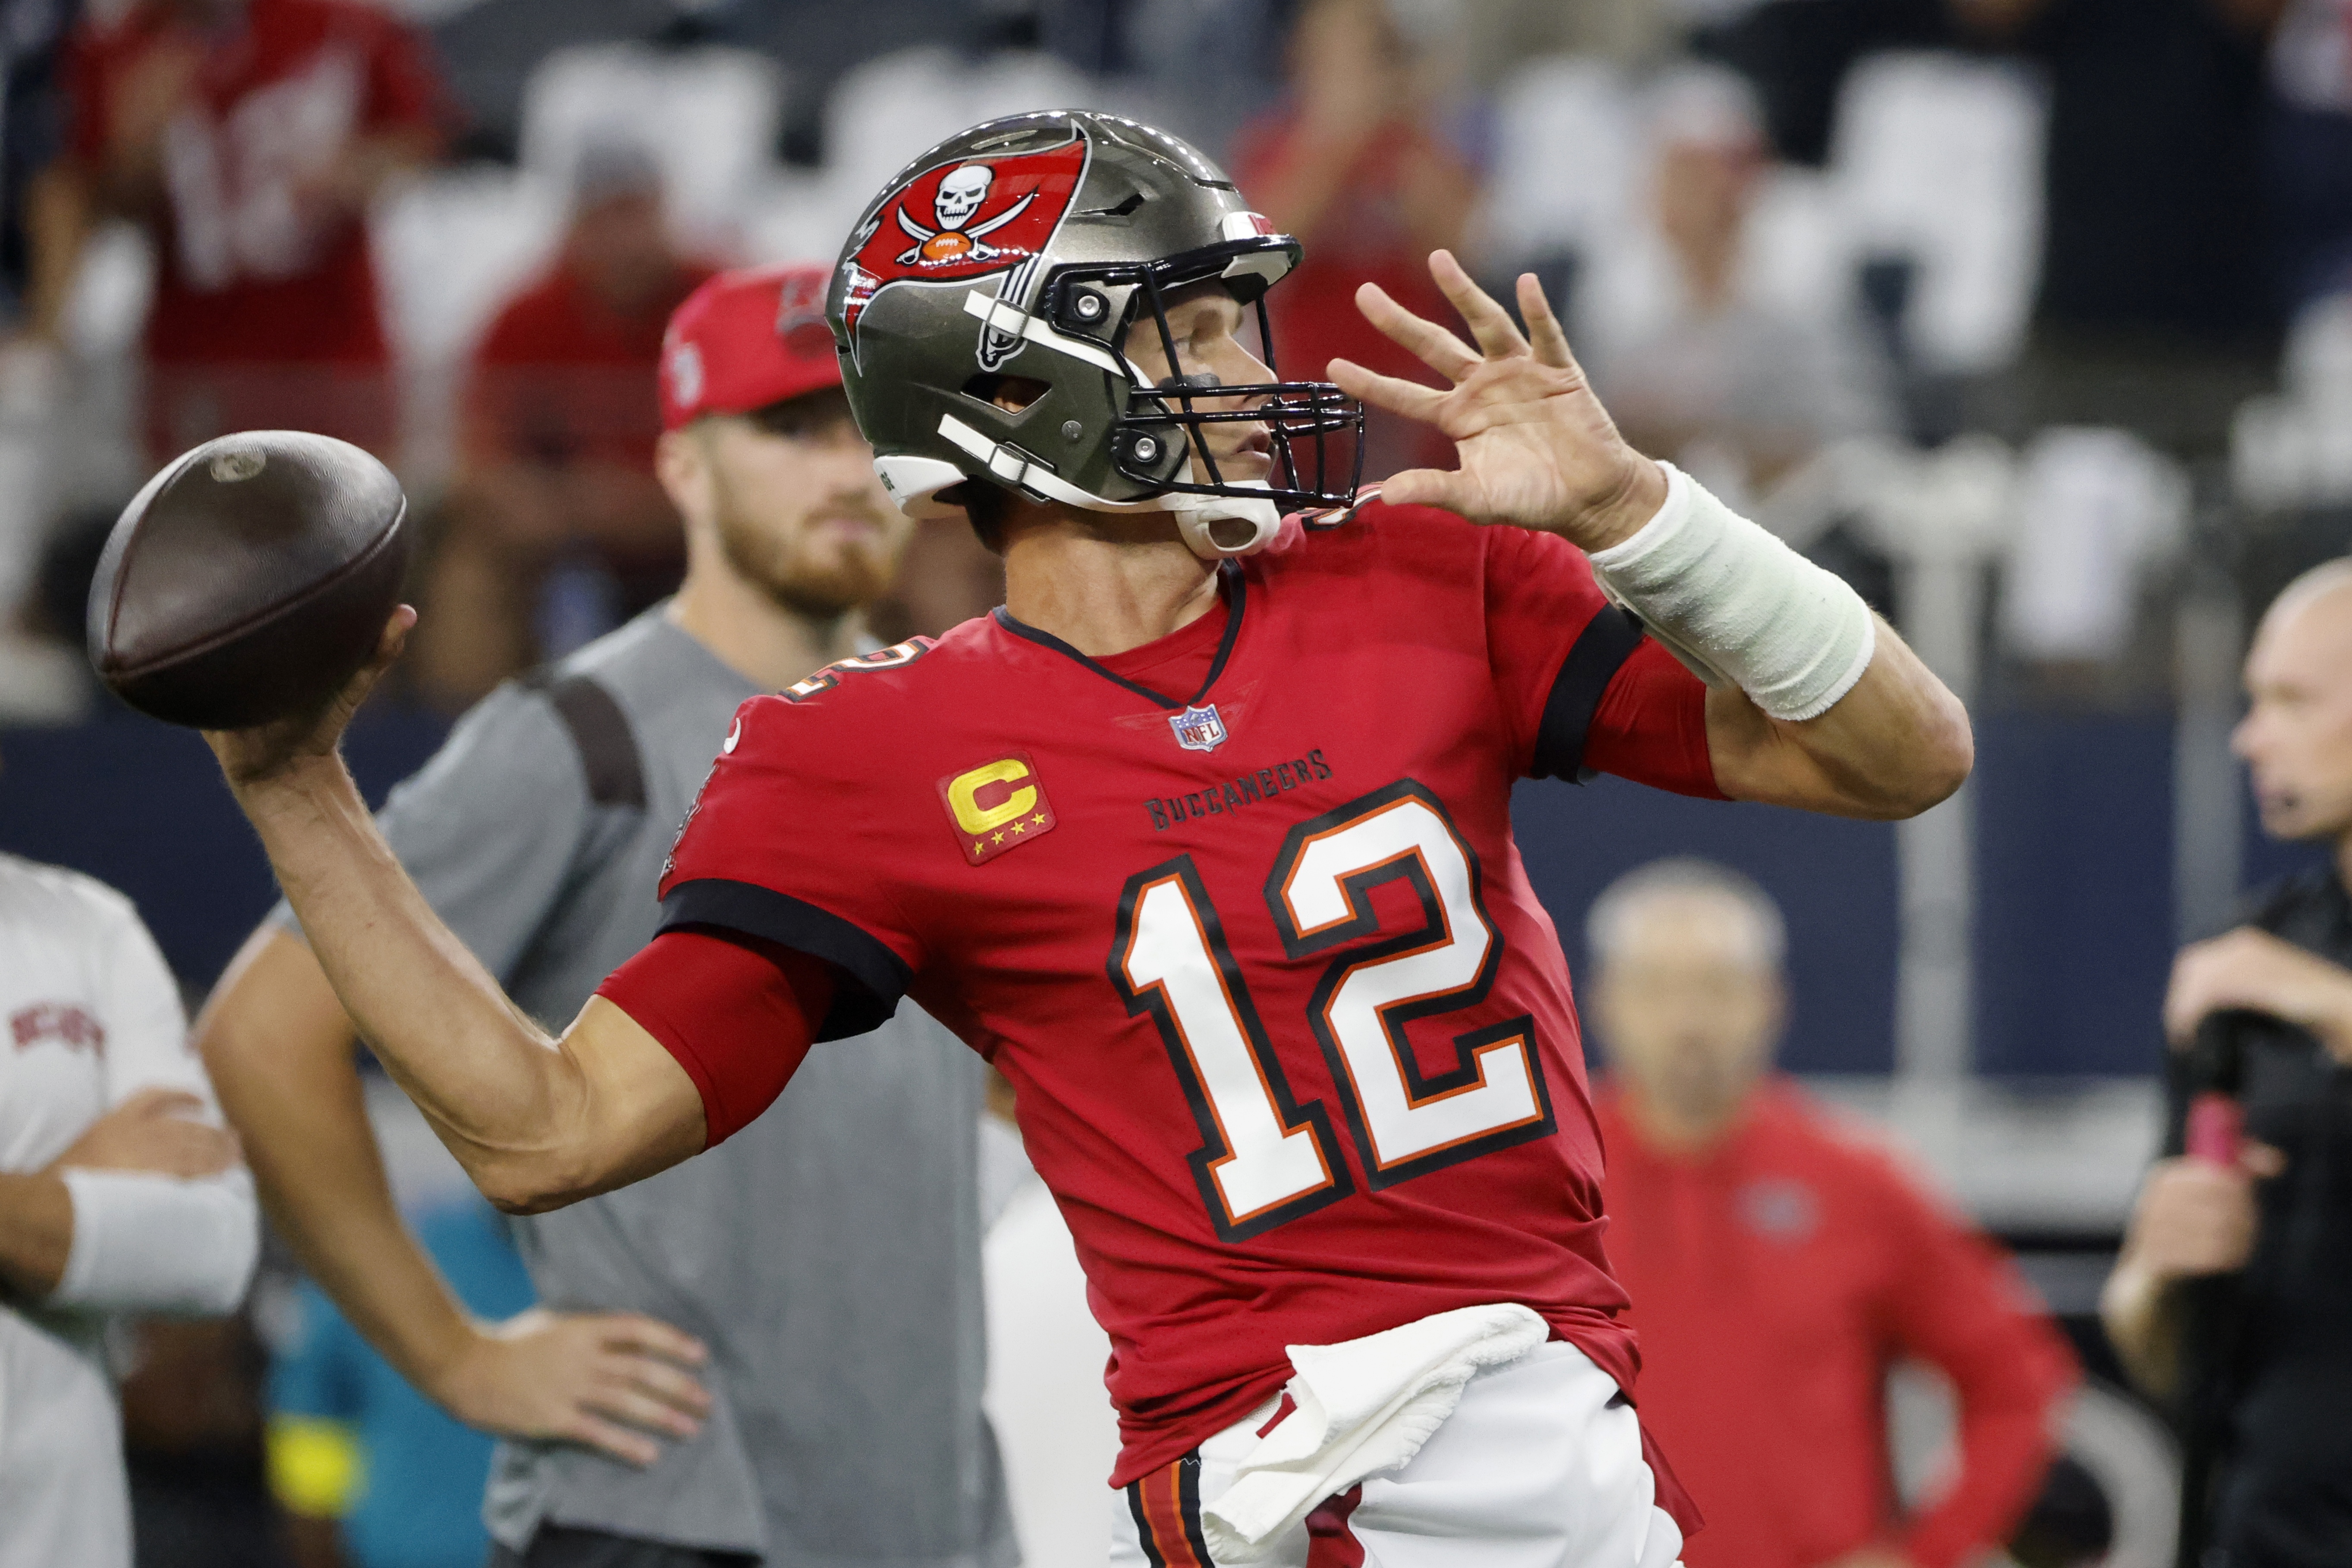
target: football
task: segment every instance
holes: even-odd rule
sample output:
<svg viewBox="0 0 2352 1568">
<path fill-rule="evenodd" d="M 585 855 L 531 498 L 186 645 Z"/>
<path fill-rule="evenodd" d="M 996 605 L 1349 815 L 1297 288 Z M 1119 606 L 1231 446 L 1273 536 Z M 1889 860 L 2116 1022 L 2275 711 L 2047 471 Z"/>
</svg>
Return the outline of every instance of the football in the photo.
<svg viewBox="0 0 2352 1568">
<path fill-rule="evenodd" d="M 361 447 L 320 434 L 257 430 L 222 436 L 184 453 L 154 476 L 131 500 L 110 533 L 90 589 L 89 654 L 100 679 L 132 707 L 173 724 L 212 729 L 247 727 L 317 709 L 370 657 L 398 600 L 412 546 L 404 492 L 390 469 Z"/>
</svg>

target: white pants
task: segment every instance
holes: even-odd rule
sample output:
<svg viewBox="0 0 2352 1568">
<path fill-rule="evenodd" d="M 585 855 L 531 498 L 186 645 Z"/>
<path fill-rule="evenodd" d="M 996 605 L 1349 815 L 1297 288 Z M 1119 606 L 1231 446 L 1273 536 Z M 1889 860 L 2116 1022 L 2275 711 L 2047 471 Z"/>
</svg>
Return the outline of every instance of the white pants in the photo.
<svg viewBox="0 0 2352 1568">
<path fill-rule="evenodd" d="M 1611 1378 L 1570 1343 L 1550 1341 L 1509 1364 L 1475 1375 L 1454 1412 L 1406 1466 L 1366 1480 L 1351 1511 L 1339 1500 L 1275 1542 L 1261 1562 L 1282 1568 L 1666 1568 L 1678 1561 L 1683 1537 L 1672 1519 L 1654 1504 L 1654 1479 L 1642 1453 L 1637 1416 Z M 1185 1458 L 1118 1492 L 1109 1559 L 1112 1568 L 1214 1568 L 1200 1533 L 1199 1508 L 1219 1497 L 1277 1406 L 1271 1401 Z"/>
</svg>

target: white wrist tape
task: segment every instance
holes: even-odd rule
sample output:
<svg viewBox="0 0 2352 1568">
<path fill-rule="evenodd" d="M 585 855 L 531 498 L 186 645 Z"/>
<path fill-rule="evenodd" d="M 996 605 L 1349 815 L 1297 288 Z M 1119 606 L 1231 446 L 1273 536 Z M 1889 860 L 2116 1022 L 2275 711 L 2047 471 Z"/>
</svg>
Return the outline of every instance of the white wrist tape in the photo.
<svg viewBox="0 0 2352 1568">
<path fill-rule="evenodd" d="M 199 1181 L 141 1172 L 69 1168 L 59 1173 L 73 1205 L 73 1233 L 65 1270 L 47 1304 L 104 1310 L 218 1316 L 236 1308 L 253 1272 L 258 1248 L 257 1211 L 250 1176 L 241 1166 Z"/>
<path fill-rule="evenodd" d="M 1656 515 L 1632 538 L 1590 557 L 1596 578 L 1609 595 L 1639 616 L 1652 635 L 1709 685 L 1737 684 L 1768 716 L 1786 721 L 1810 720 L 1829 709 L 1860 680 L 1874 652 L 1874 620 L 1865 602 L 1843 580 L 1798 554 L 1757 524 L 1739 517 L 1678 469 L 1662 463 L 1669 481 L 1669 496 Z"/>
</svg>

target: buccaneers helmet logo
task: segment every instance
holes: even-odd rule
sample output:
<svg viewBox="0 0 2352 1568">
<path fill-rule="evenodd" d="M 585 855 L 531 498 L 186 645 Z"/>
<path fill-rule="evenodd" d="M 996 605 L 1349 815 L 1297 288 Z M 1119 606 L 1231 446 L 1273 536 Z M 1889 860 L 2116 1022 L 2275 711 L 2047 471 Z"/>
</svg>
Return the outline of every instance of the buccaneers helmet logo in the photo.
<svg viewBox="0 0 2352 1568">
<path fill-rule="evenodd" d="M 881 290 L 898 281 L 953 282 L 1010 271 L 1047 250 L 1083 179 L 1088 151 L 1082 136 L 1038 152 L 961 159 L 925 170 L 885 199 L 854 252 L 842 265 L 848 282 L 843 321 L 854 346 L 858 318 Z M 1034 267 L 1017 281 L 1027 283 Z"/>
</svg>

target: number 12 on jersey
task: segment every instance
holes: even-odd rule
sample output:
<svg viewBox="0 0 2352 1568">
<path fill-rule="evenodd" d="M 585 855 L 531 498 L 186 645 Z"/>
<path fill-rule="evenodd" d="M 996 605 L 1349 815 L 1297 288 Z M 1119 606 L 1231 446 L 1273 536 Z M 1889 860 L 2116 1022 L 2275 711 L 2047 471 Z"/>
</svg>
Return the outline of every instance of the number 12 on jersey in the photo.
<svg viewBox="0 0 2352 1568">
<path fill-rule="evenodd" d="M 1337 952 L 1314 988 L 1305 1019 L 1323 1051 L 1369 1186 L 1378 1190 L 1496 1149 L 1549 1135 L 1555 1127 L 1529 1018 L 1523 1015 L 1455 1037 L 1453 1066 L 1424 1074 L 1405 1031 L 1409 1023 L 1472 1007 L 1486 998 L 1499 961 L 1501 942 L 1480 901 L 1480 866 L 1433 795 L 1406 779 L 1297 825 L 1286 838 L 1265 884 L 1265 900 L 1289 958 Z M 1190 1163 L 1221 1238 L 1244 1240 L 1350 1195 L 1355 1184 L 1324 1106 L 1297 1102 L 1196 865 L 1187 853 L 1130 877 L 1122 894 L 1108 973 L 1132 1014 L 1152 1014 L 1204 1140 Z M 1372 891 L 1402 881 L 1419 902 L 1421 925 L 1382 937 Z"/>
</svg>

